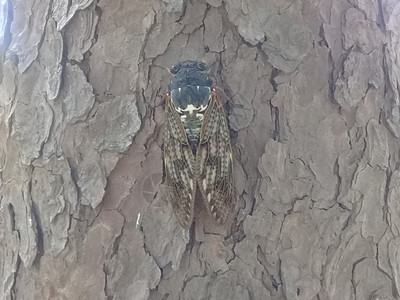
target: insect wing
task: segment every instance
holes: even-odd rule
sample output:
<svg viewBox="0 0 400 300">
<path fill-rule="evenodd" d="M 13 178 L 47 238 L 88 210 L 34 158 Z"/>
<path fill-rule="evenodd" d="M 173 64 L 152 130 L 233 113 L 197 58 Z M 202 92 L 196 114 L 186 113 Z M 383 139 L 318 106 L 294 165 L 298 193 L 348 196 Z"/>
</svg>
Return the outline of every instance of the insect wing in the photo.
<svg viewBox="0 0 400 300">
<path fill-rule="evenodd" d="M 175 214 L 182 227 L 189 228 L 192 223 L 194 212 L 194 204 L 196 189 L 196 181 L 194 172 L 195 158 L 189 145 L 186 134 L 179 116 L 173 107 L 172 101 L 169 95 L 166 102 L 166 114 L 164 140 L 164 162 L 166 177 L 165 181 L 166 187 L 166 191 L 168 199 L 171 203 Z"/>
<path fill-rule="evenodd" d="M 207 210 L 211 215 L 216 224 L 220 225 L 225 223 L 232 210 L 234 198 L 233 187 L 233 166 L 229 132 L 225 114 L 219 95 L 214 91 L 212 91 L 209 105 L 204 116 L 201 135 L 196 157 L 198 176 L 197 175 L 199 189 L 201 193 Z"/>
</svg>

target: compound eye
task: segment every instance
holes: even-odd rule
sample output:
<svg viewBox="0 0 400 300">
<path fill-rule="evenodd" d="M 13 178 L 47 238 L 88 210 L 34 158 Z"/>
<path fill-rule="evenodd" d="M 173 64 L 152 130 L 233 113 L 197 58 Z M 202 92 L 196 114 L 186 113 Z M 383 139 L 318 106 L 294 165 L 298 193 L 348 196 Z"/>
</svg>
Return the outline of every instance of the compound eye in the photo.
<svg viewBox="0 0 400 300">
<path fill-rule="evenodd" d="M 202 71 L 206 70 L 207 66 L 204 62 L 197 62 L 197 69 L 201 71 Z"/>
<path fill-rule="evenodd" d="M 174 65 L 170 68 L 170 72 L 173 74 L 176 74 L 180 69 L 181 68 L 181 64 L 179 63 L 178 63 Z"/>
</svg>

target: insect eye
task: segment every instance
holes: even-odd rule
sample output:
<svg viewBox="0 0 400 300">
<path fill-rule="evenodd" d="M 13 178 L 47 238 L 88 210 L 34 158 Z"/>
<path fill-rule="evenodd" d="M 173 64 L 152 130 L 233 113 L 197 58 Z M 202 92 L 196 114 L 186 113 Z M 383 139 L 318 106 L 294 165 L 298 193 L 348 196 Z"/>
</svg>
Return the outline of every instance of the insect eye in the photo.
<svg viewBox="0 0 400 300">
<path fill-rule="evenodd" d="M 206 70 L 207 66 L 204 62 L 198 62 L 197 67 L 198 70 L 202 71 Z"/>
<path fill-rule="evenodd" d="M 180 69 L 181 68 L 181 64 L 179 63 L 178 63 L 174 65 L 170 68 L 170 72 L 173 74 L 176 74 Z"/>
</svg>

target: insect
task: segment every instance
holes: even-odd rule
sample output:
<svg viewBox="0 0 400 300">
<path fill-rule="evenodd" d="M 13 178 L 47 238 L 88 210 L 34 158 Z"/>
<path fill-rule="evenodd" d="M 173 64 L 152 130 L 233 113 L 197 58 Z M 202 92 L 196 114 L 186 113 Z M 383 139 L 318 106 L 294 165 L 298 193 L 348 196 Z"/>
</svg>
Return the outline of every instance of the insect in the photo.
<svg viewBox="0 0 400 300">
<path fill-rule="evenodd" d="M 171 203 L 175 214 L 182 227 L 189 228 L 193 222 L 196 191 L 199 190 L 207 210 L 216 224 L 224 224 L 229 216 L 234 205 L 232 152 L 230 141 L 230 137 L 225 114 L 220 97 L 216 89 L 212 87 L 212 80 L 205 71 L 207 64 L 197 61 L 185 61 L 173 65 L 170 70 L 173 76 L 168 86 L 170 92 L 167 94 L 165 110 L 164 155 L 165 181 L 167 198 Z"/>
</svg>

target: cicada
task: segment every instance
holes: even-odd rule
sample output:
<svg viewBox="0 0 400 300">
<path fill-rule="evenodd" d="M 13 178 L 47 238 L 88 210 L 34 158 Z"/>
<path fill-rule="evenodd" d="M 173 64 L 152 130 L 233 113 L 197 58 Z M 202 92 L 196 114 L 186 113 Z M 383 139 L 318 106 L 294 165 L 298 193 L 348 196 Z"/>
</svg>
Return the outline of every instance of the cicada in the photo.
<svg viewBox="0 0 400 300">
<path fill-rule="evenodd" d="M 213 82 L 206 72 L 206 64 L 198 61 L 184 61 L 172 66 L 170 71 L 174 75 L 168 85 L 169 91 L 166 98 L 165 111 L 164 153 L 165 184 L 167 197 L 171 204 L 175 215 L 182 227 L 189 228 L 193 222 L 196 192 L 199 191 L 204 202 L 206 209 L 216 224 L 221 225 L 227 221 L 234 205 L 233 178 L 233 164 L 229 130 L 225 113 L 219 92 L 212 86 Z"/>
</svg>

